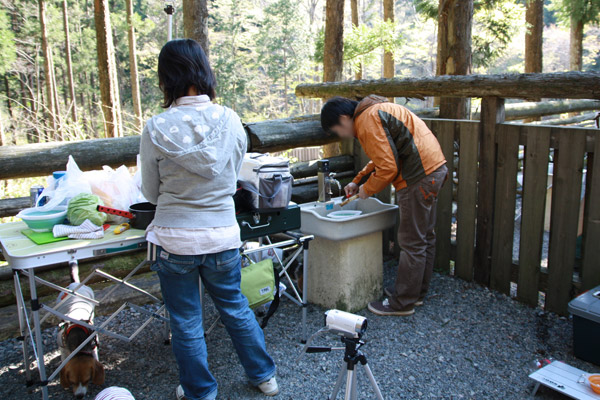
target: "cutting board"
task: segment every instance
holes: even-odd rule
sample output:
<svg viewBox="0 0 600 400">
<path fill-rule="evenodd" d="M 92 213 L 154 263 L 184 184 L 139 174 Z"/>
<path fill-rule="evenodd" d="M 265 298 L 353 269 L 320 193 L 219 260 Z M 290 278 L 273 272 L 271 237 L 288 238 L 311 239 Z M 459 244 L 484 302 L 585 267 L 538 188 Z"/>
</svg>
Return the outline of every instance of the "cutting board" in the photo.
<svg viewBox="0 0 600 400">
<path fill-rule="evenodd" d="M 69 239 L 68 237 L 60 237 L 58 238 L 54 237 L 52 232 L 35 232 L 31 229 L 27 229 L 20 232 L 38 245 L 40 245 L 57 242 Z"/>
</svg>

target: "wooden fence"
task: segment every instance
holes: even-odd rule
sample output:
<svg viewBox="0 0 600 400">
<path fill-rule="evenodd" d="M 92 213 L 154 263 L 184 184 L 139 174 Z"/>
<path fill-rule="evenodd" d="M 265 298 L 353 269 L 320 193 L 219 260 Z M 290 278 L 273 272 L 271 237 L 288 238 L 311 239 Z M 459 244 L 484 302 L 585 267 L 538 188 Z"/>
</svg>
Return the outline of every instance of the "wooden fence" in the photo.
<svg viewBox="0 0 600 400">
<path fill-rule="evenodd" d="M 503 293 L 510 294 L 516 283 L 516 297 L 529 305 L 538 305 L 540 291 L 545 293 L 545 309 L 566 315 L 568 302 L 574 294 L 600 284 L 600 162 L 594 162 L 594 156 L 600 153 L 600 131 L 591 129 L 520 125 L 501 123 L 496 125 L 491 144 L 487 142 L 480 122 L 436 119 L 425 121 L 437 135 L 448 161 L 449 170 L 457 174 L 457 189 L 451 180 L 439 194 L 437 230 L 438 245 L 435 266 L 448 271 L 453 261 L 455 275 L 466 280 L 477 280 Z M 547 186 L 551 151 L 553 152 L 552 191 L 547 267 L 541 266 Z M 584 214 L 581 260 L 576 264 L 579 215 L 583 204 Z M 520 234 L 518 257 L 514 260 L 515 226 Z M 522 190 L 517 190 L 520 167 L 519 151 L 522 150 Z M 515 207 L 519 197 L 521 202 L 521 218 L 515 222 Z M 583 165 L 587 166 L 586 186 L 582 188 Z M 478 253 L 483 253 L 490 263 L 478 262 Z M 453 193 L 456 188 L 456 214 L 453 216 Z M 486 246 L 486 231 L 491 233 L 490 245 Z M 456 239 L 451 238 L 454 221 L 456 225 Z M 482 174 L 482 168 L 494 171 L 491 175 Z M 486 155 L 492 155 L 492 162 L 485 160 Z M 491 197 L 491 204 L 481 204 Z M 580 201 L 583 188 L 584 201 Z M 493 182 L 483 182 L 482 177 Z M 480 193 L 490 188 L 490 193 Z"/>
</svg>

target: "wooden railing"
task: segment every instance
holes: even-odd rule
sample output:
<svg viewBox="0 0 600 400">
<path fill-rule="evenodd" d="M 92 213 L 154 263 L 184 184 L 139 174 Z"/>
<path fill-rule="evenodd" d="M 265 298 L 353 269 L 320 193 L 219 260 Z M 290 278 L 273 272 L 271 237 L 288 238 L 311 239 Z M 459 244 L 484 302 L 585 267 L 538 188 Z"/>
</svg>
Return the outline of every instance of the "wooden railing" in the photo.
<svg viewBox="0 0 600 400">
<path fill-rule="evenodd" d="M 538 305 L 540 292 L 545 293 L 545 309 L 563 314 L 567 313 L 567 304 L 573 294 L 600 284 L 600 180 L 600 162 L 593 162 L 600 152 L 600 131 L 593 129 L 519 125 L 502 123 L 496 125 L 490 146 L 494 157 L 491 165 L 485 166 L 486 152 L 482 149 L 486 144 L 481 136 L 482 126 L 478 121 L 439 120 L 425 120 L 437 136 L 448 160 L 449 173 L 456 172 L 457 185 L 450 179 L 438 196 L 437 244 L 436 266 L 447 271 L 453 261 L 455 275 L 466 280 L 489 278 L 488 284 L 491 288 L 507 294 L 515 291 L 518 299 L 531 305 Z M 549 159 L 552 151 L 553 157 L 551 181 L 552 191 L 547 267 L 542 267 L 542 249 L 544 241 L 544 222 L 549 175 Z M 584 207 L 583 232 L 581 243 L 582 253 L 580 258 L 576 256 L 580 207 Z M 477 192 L 491 188 L 492 205 L 482 205 L 486 198 Z M 521 201 L 521 215 L 516 222 L 515 208 L 517 200 Z M 489 249 L 481 241 L 489 231 L 491 237 Z M 477 260 L 477 250 L 488 258 L 488 264 Z M 456 212 L 452 213 L 453 192 L 456 192 Z M 522 190 L 517 190 L 518 176 L 522 172 Z M 487 167 L 494 172 L 491 176 L 484 175 L 481 170 Z M 584 163 L 587 167 L 585 185 L 582 189 Z M 518 257 L 513 257 L 513 250 L 518 242 Z M 453 222 L 456 222 L 456 238 L 452 237 Z M 519 153 L 522 149 L 523 153 L 521 169 Z M 482 182 L 482 176 L 493 181 Z M 520 235 L 520 239 L 515 244 L 515 235 Z M 480 248 L 475 247 L 478 236 Z"/>
</svg>

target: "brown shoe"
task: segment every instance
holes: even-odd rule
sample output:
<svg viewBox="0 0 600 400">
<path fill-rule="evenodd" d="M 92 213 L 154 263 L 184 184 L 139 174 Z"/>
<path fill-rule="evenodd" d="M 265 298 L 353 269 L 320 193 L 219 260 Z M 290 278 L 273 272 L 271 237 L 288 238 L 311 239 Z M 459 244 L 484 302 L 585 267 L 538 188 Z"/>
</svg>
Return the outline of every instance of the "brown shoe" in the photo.
<svg viewBox="0 0 600 400">
<path fill-rule="evenodd" d="M 377 315 L 384 316 L 409 316 L 415 313 L 414 306 L 405 307 L 407 308 L 400 310 L 393 309 L 390 305 L 388 299 L 381 301 L 373 302 L 369 303 L 368 308 L 371 312 Z"/>
<path fill-rule="evenodd" d="M 389 298 L 394 296 L 394 289 L 391 287 L 386 287 L 384 290 L 384 292 L 385 296 Z M 415 306 L 421 306 L 424 304 L 424 300 L 425 299 L 421 298 L 415 302 L 414 305 Z"/>
</svg>

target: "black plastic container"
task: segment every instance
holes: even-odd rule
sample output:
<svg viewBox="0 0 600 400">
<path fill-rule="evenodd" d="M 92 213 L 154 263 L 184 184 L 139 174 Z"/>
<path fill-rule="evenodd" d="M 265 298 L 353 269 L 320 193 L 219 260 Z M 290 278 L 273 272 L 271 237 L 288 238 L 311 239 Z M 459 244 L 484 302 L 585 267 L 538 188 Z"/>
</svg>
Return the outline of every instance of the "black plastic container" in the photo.
<svg viewBox="0 0 600 400">
<path fill-rule="evenodd" d="M 573 316 L 573 341 L 574 353 L 576 357 L 600 366 L 600 286 L 595 288 L 583 293 L 569 303 L 568 310 Z"/>
</svg>

